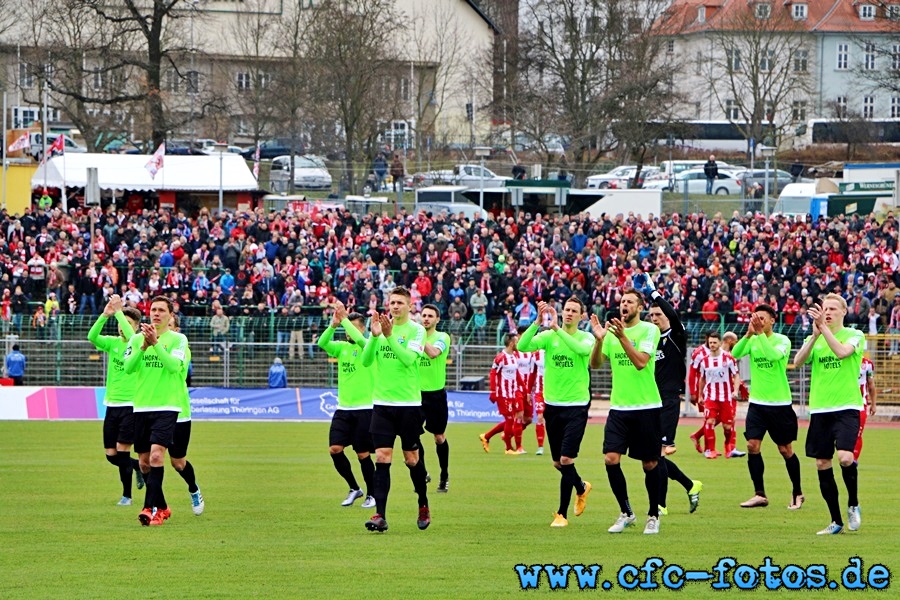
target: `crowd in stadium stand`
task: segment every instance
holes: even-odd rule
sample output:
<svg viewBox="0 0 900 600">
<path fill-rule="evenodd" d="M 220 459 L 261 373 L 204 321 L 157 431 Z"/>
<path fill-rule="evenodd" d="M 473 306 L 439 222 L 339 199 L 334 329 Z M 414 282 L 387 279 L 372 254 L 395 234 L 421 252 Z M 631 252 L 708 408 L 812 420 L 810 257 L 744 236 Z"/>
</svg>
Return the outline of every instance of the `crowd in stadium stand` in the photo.
<svg viewBox="0 0 900 600">
<path fill-rule="evenodd" d="M 881 221 L 857 215 L 818 219 L 750 214 L 618 216 L 499 215 L 473 223 L 459 215 L 407 214 L 354 215 L 347 211 L 225 213 L 219 218 L 204 210 L 192 218 L 179 211 L 97 212 L 93 237 L 87 214 L 34 209 L 19 217 L 0 212 L 0 315 L 4 321 L 32 322 L 41 304 L 45 319 L 56 313 L 99 314 L 108 296 L 116 292 L 146 313 L 150 298 L 163 293 L 177 300 L 184 315 L 287 315 L 325 310 L 336 298 L 364 313 L 381 309 L 389 291 L 398 284 L 411 289 L 415 306 L 434 303 L 451 322 L 462 323 L 501 319 L 511 327 L 526 325 L 537 317 L 536 301 L 562 301 L 570 295 L 579 296 L 592 311 L 602 314 L 618 304 L 620 291 L 631 284 L 631 275 L 646 270 L 688 322 L 745 322 L 756 302 L 768 302 L 782 312 L 784 323 L 808 327 L 807 307 L 825 292 L 839 292 L 849 301 L 848 321 L 867 331 L 900 328 L 899 261 L 897 250 L 898 223 L 891 214 Z"/>
</svg>

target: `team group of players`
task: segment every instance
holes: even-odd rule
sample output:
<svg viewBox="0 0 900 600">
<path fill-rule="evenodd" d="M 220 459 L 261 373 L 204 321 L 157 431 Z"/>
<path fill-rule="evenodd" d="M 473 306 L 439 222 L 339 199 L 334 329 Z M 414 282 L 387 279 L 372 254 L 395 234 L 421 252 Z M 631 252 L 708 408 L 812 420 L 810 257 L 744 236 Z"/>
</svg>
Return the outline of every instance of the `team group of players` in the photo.
<svg viewBox="0 0 900 600">
<path fill-rule="evenodd" d="M 586 315 L 583 303 L 573 296 L 564 303 L 561 319 L 553 305 L 538 303 L 539 319 L 519 335 L 509 334 L 490 371 L 491 396 L 505 420 L 480 438 L 487 453 L 491 436 L 502 432 L 507 454 L 523 453 L 522 432 L 535 414 L 539 455 L 546 435 L 554 467 L 560 472 L 560 503 L 550 526 L 565 527 L 573 490 L 575 517 L 583 514 L 592 485 L 579 476 L 575 464 L 588 420 L 590 372 L 608 361 L 613 375 L 609 415 L 605 423 L 603 449 L 608 480 L 621 512 L 608 532 L 619 533 L 636 522 L 620 462 L 623 454 L 642 462 L 648 501 L 646 535 L 659 533 L 659 515 L 665 515 L 668 479 L 684 486 L 692 513 L 698 508 L 702 483 L 687 477 L 671 459 L 686 379 L 696 386 L 704 407 L 704 427 L 691 436 L 698 450 L 702 434 L 708 458 L 716 458 L 714 425 L 723 424 L 726 457 L 745 455 L 735 448 L 734 398 L 744 386 L 735 360 L 749 355 L 750 375 L 746 429 L 749 474 L 756 494 L 740 506 L 750 508 L 768 506 L 760 445 L 767 432 L 782 454 L 793 487 L 789 510 L 803 506 L 799 459 L 792 449 L 799 428 L 786 373 L 791 347 L 790 339 L 771 330 L 778 316 L 773 307 L 757 305 L 742 340 L 727 339 L 724 349 L 716 333 L 691 358 L 691 376 L 687 378 L 686 331 L 671 306 L 642 274 L 635 278 L 636 287 L 623 291 L 618 316 L 603 325 L 592 315 L 588 332 L 578 327 Z M 450 337 L 438 330 L 439 310 L 430 304 L 422 308 L 421 325 L 410 319 L 410 292 L 399 286 L 389 296 L 388 312 L 372 316 L 367 337 L 364 316 L 336 303 L 332 322 L 317 342 L 338 364 L 338 405 L 331 424 L 329 444 L 334 467 L 350 488 L 343 507 L 365 497 L 362 506 L 377 511 L 364 525 L 370 531 L 385 532 L 393 448 L 397 437 L 418 498 L 417 528 L 425 530 L 431 522 L 422 436 L 425 430 L 433 434 L 440 469 L 439 494 L 449 490 L 449 444 L 445 436 L 448 414 L 445 380 Z M 170 301 L 160 296 L 151 302 L 150 323 L 140 323 L 140 314 L 113 295 L 89 334 L 89 340 L 109 357 L 103 442 L 109 462 L 118 467 L 124 493 L 118 505 L 131 505 L 131 476 L 148 489 L 139 519 L 142 525 L 161 525 L 172 515 L 162 490 L 165 454 L 188 485 L 194 514 L 202 514 L 205 504 L 186 456 L 190 437 L 190 405 L 186 381 L 191 358 L 187 338 L 178 332 Z M 848 529 L 860 529 L 857 466 L 866 411 L 875 412 L 872 362 L 862 359 L 866 340 L 861 332 L 842 326 L 848 307 L 841 296 L 830 294 L 810 310 L 814 329 L 794 358 L 795 365 L 811 364 L 809 403 L 811 417 L 805 450 L 816 462 L 819 484 L 832 521 L 819 535 L 843 533 L 844 525 L 832 463 L 836 450 L 847 493 Z M 358 456 L 366 491 L 360 489 L 344 450 L 351 445 Z M 110 316 L 118 322 L 119 336 L 104 336 L 100 333 Z M 347 341 L 333 340 L 336 329 L 344 328 Z M 650 322 L 640 320 L 647 303 Z M 140 460 L 130 458 L 133 444 Z"/>
<path fill-rule="evenodd" d="M 138 517 L 142 526 L 162 526 L 172 513 L 163 494 L 164 463 L 167 451 L 171 464 L 187 484 L 193 513 L 198 516 L 204 512 L 205 502 L 197 484 L 193 467 L 186 457 L 191 435 L 191 409 L 186 379 L 190 368 L 191 355 L 187 338 L 179 332 L 171 301 L 164 297 L 156 297 L 151 302 L 150 323 L 141 323 L 141 313 L 133 307 L 124 307 L 121 297 L 113 295 L 88 334 L 88 340 L 99 350 L 109 355 L 104 403 L 106 410 L 103 428 L 103 439 L 107 460 L 118 469 L 122 487 L 122 495 L 118 506 L 132 506 L 132 473 L 138 489 L 147 488 L 143 508 Z M 103 328 L 111 316 L 118 324 L 118 336 L 102 335 Z M 132 445 L 139 456 L 137 461 L 130 456 Z"/>
</svg>

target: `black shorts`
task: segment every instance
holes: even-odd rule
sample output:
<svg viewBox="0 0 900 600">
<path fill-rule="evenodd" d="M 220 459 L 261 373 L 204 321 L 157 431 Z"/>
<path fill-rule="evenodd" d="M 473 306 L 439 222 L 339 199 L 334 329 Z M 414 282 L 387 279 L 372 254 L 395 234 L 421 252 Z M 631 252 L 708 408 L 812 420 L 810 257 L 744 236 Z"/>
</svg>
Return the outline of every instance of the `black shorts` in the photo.
<svg viewBox="0 0 900 600">
<path fill-rule="evenodd" d="M 180 459 L 186 457 L 191 435 L 191 421 L 186 421 L 182 422 L 176 422 L 172 444 L 169 448 L 169 454 L 171 458 Z"/>
<path fill-rule="evenodd" d="M 445 433 L 448 420 L 448 412 L 447 393 L 445 389 L 434 391 L 421 391 L 423 416 L 425 421 L 424 428 L 428 432 L 436 435 Z"/>
<path fill-rule="evenodd" d="M 682 399 L 677 396 L 672 397 L 662 397 L 662 407 L 660 415 L 661 425 L 661 434 L 662 446 L 675 446 L 675 437 L 680 415 Z"/>
<path fill-rule="evenodd" d="M 160 445 L 169 448 L 173 445 L 175 427 L 179 413 L 175 411 L 152 411 L 148 412 L 134 412 L 135 439 L 134 448 L 137 453 L 145 453 L 150 451 L 152 445 Z"/>
<path fill-rule="evenodd" d="M 631 458 L 643 461 L 659 460 L 661 452 L 661 408 L 655 408 L 636 410 L 626 410 L 610 409 L 604 430 L 603 454 L 610 453 L 626 454 Z"/>
<path fill-rule="evenodd" d="M 546 404 L 544 410 L 545 430 L 553 461 L 559 461 L 562 456 L 568 457 L 573 459 L 577 457 L 580 449 L 580 445 L 583 439 L 588 419 L 588 405 L 570 406 L 563 406 Z"/>
<path fill-rule="evenodd" d="M 853 452 L 859 435 L 860 411 L 855 409 L 849 409 L 833 412 L 811 414 L 805 448 L 807 457 L 819 459 L 832 459 L 835 450 Z"/>
<path fill-rule="evenodd" d="M 746 440 L 762 440 L 768 432 L 776 446 L 785 446 L 797 440 L 798 432 L 798 419 L 791 405 L 783 405 L 769 406 L 750 402 L 746 419 L 744 436 Z"/>
<path fill-rule="evenodd" d="M 375 449 L 370 431 L 373 409 L 353 410 L 337 409 L 333 416 L 329 433 L 329 445 L 346 447 L 352 446 L 355 452 L 360 453 L 367 452 L 372 453 Z"/>
<path fill-rule="evenodd" d="M 118 443 L 129 445 L 133 445 L 135 438 L 133 406 L 107 406 L 103 426 L 103 438 L 104 448 L 109 449 L 115 449 Z"/>
<path fill-rule="evenodd" d="M 420 449 L 420 437 L 424 431 L 422 427 L 422 410 L 420 406 L 393 406 L 375 405 L 373 409 L 370 430 L 375 448 L 393 448 L 396 437 L 399 436 L 401 440 L 401 449 L 406 452 Z"/>
</svg>

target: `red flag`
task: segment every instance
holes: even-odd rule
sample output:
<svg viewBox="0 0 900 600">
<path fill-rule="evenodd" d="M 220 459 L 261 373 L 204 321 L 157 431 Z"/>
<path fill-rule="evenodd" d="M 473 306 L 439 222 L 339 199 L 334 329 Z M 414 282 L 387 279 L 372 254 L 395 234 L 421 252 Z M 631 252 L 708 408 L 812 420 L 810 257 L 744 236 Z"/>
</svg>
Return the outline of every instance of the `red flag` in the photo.
<svg viewBox="0 0 900 600">
<path fill-rule="evenodd" d="M 9 146 L 8 151 L 12 152 L 15 151 L 30 148 L 31 146 L 30 141 L 30 137 L 28 133 L 25 133 L 16 140 Z"/>
<path fill-rule="evenodd" d="M 56 137 L 56 138 L 51 145 L 43 157 L 41 163 L 45 163 L 47 159 L 52 157 L 58 154 L 60 155 L 64 154 L 64 136 L 61 134 Z"/>
<path fill-rule="evenodd" d="M 254 177 L 258 180 L 259 176 L 260 162 L 260 142 L 257 142 L 256 149 L 254 155 L 254 160 L 253 173 Z"/>
</svg>

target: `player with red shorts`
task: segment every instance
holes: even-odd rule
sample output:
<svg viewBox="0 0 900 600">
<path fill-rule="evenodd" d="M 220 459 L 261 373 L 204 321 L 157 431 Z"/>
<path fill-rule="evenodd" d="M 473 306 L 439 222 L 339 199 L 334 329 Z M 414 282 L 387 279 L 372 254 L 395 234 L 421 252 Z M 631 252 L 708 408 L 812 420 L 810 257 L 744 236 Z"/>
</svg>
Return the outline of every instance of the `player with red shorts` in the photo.
<svg viewBox="0 0 900 600">
<path fill-rule="evenodd" d="M 522 454 L 524 450 L 514 450 L 512 445 L 517 436 L 521 441 L 521 427 L 523 408 L 522 400 L 518 393 L 519 384 L 518 367 L 518 360 L 516 354 L 517 334 L 507 334 L 505 341 L 505 349 L 497 354 L 493 362 L 490 373 L 490 401 L 498 405 L 498 410 L 504 419 L 503 423 L 499 424 L 486 433 L 479 436 L 485 452 L 489 452 L 489 440 L 502 430 L 507 454 Z"/>
<path fill-rule="evenodd" d="M 876 389 L 874 383 L 874 366 L 869 358 L 863 357 L 861 364 L 859 380 L 860 389 L 864 403 L 864 407 L 860 414 L 860 423 L 858 437 L 853 451 L 854 461 L 858 461 L 863 445 L 863 432 L 867 418 L 867 413 L 873 416 L 876 412 Z"/>
<path fill-rule="evenodd" d="M 532 363 L 533 367 L 531 378 L 530 388 L 532 392 L 536 436 L 538 447 L 535 455 L 543 455 L 543 447 L 545 439 L 544 400 L 544 362 L 545 358 L 543 348 L 532 353 L 533 359 Z"/>
<path fill-rule="evenodd" d="M 699 366 L 709 353 L 709 349 L 705 344 L 696 348 L 692 354 L 688 372 L 688 384 L 692 403 L 696 405 L 700 394 L 698 387 L 700 373 Z M 725 458 L 743 457 L 747 453 L 736 449 L 736 427 L 732 427 L 730 436 L 726 441 L 726 448 L 731 448 L 730 452 L 726 450 Z M 706 426 L 704 421 L 698 430 L 689 436 L 693 443 L 698 453 L 704 454 L 704 449 L 699 441 L 703 438 L 705 446 L 705 430 Z M 737 335 L 730 331 L 726 331 L 722 338 L 722 347 L 725 353 L 730 355 L 730 351 L 737 342 Z M 749 401 L 749 389 L 745 382 L 741 380 L 738 388 L 738 396 L 741 401 Z M 733 404 L 736 415 L 736 400 L 728 400 Z"/>
<path fill-rule="evenodd" d="M 516 350 L 518 386 L 517 393 L 523 407 L 521 423 L 523 431 L 533 420 L 533 401 L 532 392 L 534 363 L 533 352 L 523 352 Z M 517 438 L 516 442 L 517 448 L 522 448 L 521 440 Z"/>
<path fill-rule="evenodd" d="M 732 356 L 722 350 L 719 332 L 711 331 L 706 336 L 709 353 L 699 364 L 700 378 L 698 386 L 704 401 L 704 434 L 706 445 L 705 458 L 713 459 L 719 456 L 715 449 L 715 424 L 720 421 L 724 429 L 725 455 L 729 456 L 734 449 L 731 443 L 735 417 L 735 405 L 732 399 L 735 388 L 739 385 L 737 364 Z"/>
</svg>

